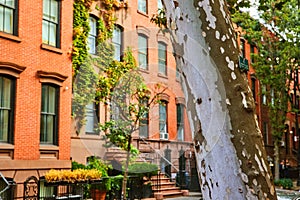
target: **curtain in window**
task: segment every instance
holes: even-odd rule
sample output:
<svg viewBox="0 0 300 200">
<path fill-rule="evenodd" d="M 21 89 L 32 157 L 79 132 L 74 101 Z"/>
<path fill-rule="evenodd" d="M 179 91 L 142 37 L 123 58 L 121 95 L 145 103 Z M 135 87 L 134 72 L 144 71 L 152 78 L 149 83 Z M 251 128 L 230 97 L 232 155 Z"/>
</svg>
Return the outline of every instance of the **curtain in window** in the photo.
<svg viewBox="0 0 300 200">
<path fill-rule="evenodd" d="M 96 124 L 95 119 L 96 119 L 95 115 L 96 115 L 95 105 L 93 102 L 86 105 L 86 115 L 85 119 L 86 119 L 85 131 L 88 133 L 94 133 L 95 131 L 95 122 Z"/>
<path fill-rule="evenodd" d="M 42 88 L 42 99 L 41 120 L 41 130 L 40 139 L 41 143 L 52 144 L 56 143 L 55 142 L 55 137 L 54 139 L 56 124 L 56 100 L 57 96 L 56 95 L 56 88 L 52 86 L 47 85 L 43 85 Z"/>
<path fill-rule="evenodd" d="M 9 138 L 9 128 L 11 108 L 11 94 L 12 82 L 9 78 L 1 77 L 0 78 L 0 141 L 4 142 L 8 142 Z"/>
</svg>

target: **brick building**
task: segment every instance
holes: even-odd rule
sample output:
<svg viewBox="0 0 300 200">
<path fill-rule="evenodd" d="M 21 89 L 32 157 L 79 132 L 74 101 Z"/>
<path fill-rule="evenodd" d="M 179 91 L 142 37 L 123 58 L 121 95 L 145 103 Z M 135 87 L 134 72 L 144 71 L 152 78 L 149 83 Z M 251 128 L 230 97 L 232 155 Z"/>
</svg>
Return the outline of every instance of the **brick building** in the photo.
<svg viewBox="0 0 300 200">
<path fill-rule="evenodd" d="M 72 47 L 72 15 L 73 1 L 54 0 L 32 1 L 5 0 L 0 2 L 0 129 L 0 171 L 6 179 L 17 183 L 14 197 L 21 197 L 27 194 L 23 185 L 26 180 L 36 182 L 45 172 L 52 168 L 61 169 L 67 169 L 71 168 L 70 155 L 71 96 L 72 64 L 70 54 Z M 3 179 L 0 179 L 1 190 L 3 185 Z M 13 200 L 11 196 L 5 198 Z M 36 178 L 27 179 L 32 176 Z"/>
<path fill-rule="evenodd" d="M 189 126 L 186 111 L 184 95 L 181 88 L 180 79 L 173 54 L 174 53 L 169 35 L 162 33 L 158 26 L 150 21 L 151 17 L 158 12 L 158 9 L 163 6 L 160 1 L 154 1 L 128 0 L 125 8 L 117 10 L 115 14 L 117 19 L 113 36 L 112 41 L 115 47 L 115 59 L 120 60 L 123 52 L 127 47 L 131 48 L 139 66 L 139 70 L 149 88 L 154 92 L 154 86 L 158 83 L 167 88 L 160 97 L 162 104 L 156 104 L 151 110 L 141 126 L 139 131 L 133 135 L 133 143 L 140 151 L 140 159 L 149 161 L 158 164 L 162 171 L 168 170 L 174 175 L 179 169 L 179 164 L 178 160 L 180 155 L 179 151 L 189 151 L 192 140 L 192 135 Z M 87 110 L 86 125 L 80 130 L 80 134 L 77 136 L 73 130 L 71 154 L 72 159 L 84 163 L 89 156 L 95 156 L 110 160 L 119 160 L 124 158 L 123 154 L 114 148 L 109 148 L 104 150 L 102 146 L 104 142 L 101 138 L 101 134 L 93 129 L 94 120 L 98 119 L 103 123 L 107 118 L 107 114 L 103 104 L 96 108 L 97 105 L 89 104 Z M 93 3 L 90 14 L 90 26 L 97 27 L 97 22 L 100 11 L 94 8 L 101 7 L 98 1 Z M 90 43 L 89 45 L 90 53 L 93 54 L 95 49 L 96 44 Z M 92 27 L 90 36 L 93 37 L 94 33 Z M 98 114 L 98 117 L 93 116 Z"/>
</svg>

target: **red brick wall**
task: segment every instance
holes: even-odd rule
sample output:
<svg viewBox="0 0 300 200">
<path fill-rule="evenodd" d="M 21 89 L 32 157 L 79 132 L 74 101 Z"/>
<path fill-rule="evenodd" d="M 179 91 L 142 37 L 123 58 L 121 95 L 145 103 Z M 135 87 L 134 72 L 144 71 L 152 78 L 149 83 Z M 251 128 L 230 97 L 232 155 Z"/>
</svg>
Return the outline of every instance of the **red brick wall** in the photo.
<svg viewBox="0 0 300 200">
<path fill-rule="evenodd" d="M 61 32 L 61 48 L 62 54 L 43 49 L 41 48 L 42 40 L 42 1 L 19 1 L 19 19 L 18 38 L 21 42 L 10 40 L 2 33 L 0 39 L 0 50 L 1 54 L 0 61 L 14 63 L 26 67 L 25 71 L 20 74 L 20 78 L 17 81 L 16 94 L 15 121 L 15 133 L 14 160 L 34 160 L 39 159 L 40 124 L 41 84 L 37 75 L 37 71 L 40 70 L 59 73 L 68 77 L 62 84 L 60 88 L 59 127 L 59 159 L 66 160 L 70 158 L 70 140 L 71 106 L 71 90 L 72 68 L 71 60 L 72 36 L 72 15 L 73 1 L 62 1 Z"/>
</svg>

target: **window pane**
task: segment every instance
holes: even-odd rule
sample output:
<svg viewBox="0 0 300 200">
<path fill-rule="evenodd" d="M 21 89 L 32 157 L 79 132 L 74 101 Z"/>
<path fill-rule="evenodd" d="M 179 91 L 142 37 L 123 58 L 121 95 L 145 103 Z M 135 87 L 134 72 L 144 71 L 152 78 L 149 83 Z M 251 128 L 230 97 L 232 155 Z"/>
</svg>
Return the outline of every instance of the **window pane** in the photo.
<svg viewBox="0 0 300 200">
<path fill-rule="evenodd" d="M 147 0 L 138 0 L 138 10 L 142 12 L 147 13 Z"/>
<path fill-rule="evenodd" d="M 11 80 L 7 78 L 3 78 L 3 87 L 2 85 L 3 89 L 2 95 L 3 100 L 2 100 L 3 102 L 1 103 L 1 107 L 8 108 L 10 109 L 11 93 Z M 0 93 L 1 95 L 1 91 Z"/>
<path fill-rule="evenodd" d="M 89 35 L 88 40 L 89 53 L 94 54 L 96 53 L 96 38 L 92 36 L 90 36 Z"/>
<path fill-rule="evenodd" d="M 54 116 L 49 116 L 48 114 L 47 119 L 47 138 L 46 142 L 49 143 L 53 144 L 51 143 L 53 143 L 54 127 Z"/>
<path fill-rule="evenodd" d="M 49 26 L 49 45 L 56 46 L 56 24 L 50 23 Z"/>
<path fill-rule="evenodd" d="M 49 42 L 49 37 L 48 32 L 49 34 L 48 26 L 49 22 L 48 22 L 44 20 L 43 19 L 43 23 L 42 27 L 43 25 L 42 30 L 42 41 L 44 44 L 48 44 Z"/>
<path fill-rule="evenodd" d="M 139 67 L 145 69 L 147 68 L 147 56 L 145 54 L 141 54 L 139 53 L 138 57 L 139 63 Z"/>
<path fill-rule="evenodd" d="M 2 19 L 4 16 L 4 7 L 0 5 L 0 18 Z M 4 31 L 4 20 L 0 20 L 0 31 Z"/>
<path fill-rule="evenodd" d="M 9 110 L 0 110 L 0 141 L 6 142 L 8 141 L 8 137 L 9 123 Z"/>
<path fill-rule="evenodd" d="M 15 7 L 15 0 L 6 0 L 5 2 L 7 2 L 5 4 L 13 8 Z M 0 2 L 3 2 L 5 1 L 3 0 L 1 1 Z"/>
<path fill-rule="evenodd" d="M 56 99 L 55 99 L 56 97 L 55 92 L 56 94 L 56 89 L 53 87 L 49 87 L 48 100 L 49 105 L 48 106 L 48 113 L 55 114 L 55 103 Z"/>
<path fill-rule="evenodd" d="M 50 20 L 50 0 L 43 0 L 43 19 Z"/>
<path fill-rule="evenodd" d="M 161 0 L 158 0 L 158 9 L 163 9 L 163 5 Z"/>
<path fill-rule="evenodd" d="M 47 107 L 48 103 L 48 97 L 47 99 L 48 93 L 48 87 L 46 86 L 42 86 L 42 106 L 41 110 L 42 112 L 46 112 L 48 111 Z"/>
<path fill-rule="evenodd" d="M 58 21 L 58 1 L 56 0 L 52 0 L 51 3 L 51 10 L 50 8 L 51 14 L 50 12 L 51 17 L 51 21 L 57 23 Z"/>
<path fill-rule="evenodd" d="M 48 127 L 46 126 L 47 122 L 46 124 L 47 119 L 47 115 L 41 115 L 41 126 L 40 130 L 41 128 L 40 141 L 42 142 L 46 142 L 47 137 L 47 133 L 46 128 Z"/>
<path fill-rule="evenodd" d="M 140 35 L 138 38 L 138 44 L 139 52 L 141 52 L 146 53 L 147 51 L 147 38 L 143 36 Z"/>
<path fill-rule="evenodd" d="M 86 126 L 85 131 L 88 132 L 93 133 L 94 131 L 94 127 L 95 123 L 94 118 L 95 120 L 95 108 L 94 103 L 89 103 L 91 104 L 86 105 Z"/>
<path fill-rule="evenodd" d="M 13 33 L 13 10 L 11 9 L 6 8 L 5 10 L 4 8 L 4 32 L 11 33 Z"/>
<path fill-rule="evenodd" d="M 115 27 L 113 32 L 113 36 L 112 40 L 114 43 L 121 44 L 121 32 L 120 28 L 116 27 Z"/>
<path fill-rule="evenodd" d="M 97 27 L 96 26 L 97 22 L 95 18 L 90 17 L 89 20 L 90 30 L 89 34 L 95 36 L 97 35 Z"/>
</svg>

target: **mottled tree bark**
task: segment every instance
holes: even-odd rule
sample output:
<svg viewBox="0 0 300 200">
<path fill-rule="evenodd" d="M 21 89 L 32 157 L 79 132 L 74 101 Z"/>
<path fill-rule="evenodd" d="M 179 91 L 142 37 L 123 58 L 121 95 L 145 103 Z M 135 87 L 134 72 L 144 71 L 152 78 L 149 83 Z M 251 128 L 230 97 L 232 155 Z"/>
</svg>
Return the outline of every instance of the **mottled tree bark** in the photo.
<svg viewBox="0 0 300 200">
<path fill-rule="evenodd" d="M 164 0 L 167 18 L 171 33 L 177 64 L 181 71 L 182 79 L 182 84 L 185 94 L 189 119 L 194 139 L 197 161 L 197 165 L 204 199 L 227 199 L 231 200 L 252 199 L 276 199 L 275 190 L 262 141 L 262 137 L 257 122 L 255 112 L 255 105 L 252 94 L 247 82 L 246 74 L 241 72 L 238 67 L 238 60 L 239 50 L 235 33 L 230 20 L 225 2 L 221 0 Z"/>
</svg>

